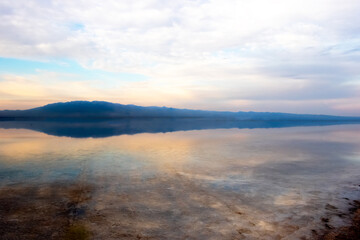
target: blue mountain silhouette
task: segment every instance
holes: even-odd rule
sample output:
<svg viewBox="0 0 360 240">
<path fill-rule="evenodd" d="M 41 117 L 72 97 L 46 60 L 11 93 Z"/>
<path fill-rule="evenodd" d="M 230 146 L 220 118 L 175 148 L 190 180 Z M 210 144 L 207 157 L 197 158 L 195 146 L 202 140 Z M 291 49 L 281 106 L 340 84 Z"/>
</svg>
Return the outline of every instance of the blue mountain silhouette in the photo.
<svg viewBox="0 0 360 240">
<path fill-rule="evenodd" d="M 209 111 L 171 108 L 165 107 L 145 107 L 133 105 L 125 105 L 101 101 L 74 101 L 70 102 L 62 102 L 50 104 L 41 107 L 25 110 L 6 110 L 0 111 L 0 118 L 10 120 L 24 119 L 28 118 L 35 119 L 60 119 L 64 118 L 85 119 L 105 119 L 128 118 L 202 118 L 223 119 L 246 120 L 261 120 L 266 121 L 277 120 L 298 120 L 324 121 L 328 120 L 333 121 L 360 121 L 360 117 L 350 117 L 323 115 L 303 114 L 276 113 L 270 112 L 249 112 Z"/>
</svg>

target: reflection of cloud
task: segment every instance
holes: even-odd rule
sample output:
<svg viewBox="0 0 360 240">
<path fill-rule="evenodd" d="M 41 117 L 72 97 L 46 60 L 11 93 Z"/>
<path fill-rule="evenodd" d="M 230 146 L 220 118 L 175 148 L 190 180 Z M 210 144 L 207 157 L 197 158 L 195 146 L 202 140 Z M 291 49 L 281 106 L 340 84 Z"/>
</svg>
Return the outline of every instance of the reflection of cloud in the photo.
<svg viewBox="0 0 360 240">
<path fill-rule="evenodd" d="M 358 153 L 351 156 L 346 157 L 346 159 L 351 161 L 360 162 L 360 152 L 358 152 Z"/>
<path fill-rule="evenodd" d="M 306 203 L 306 202 L 299 193 L 295 192 L 288 192 L 290 193 L 283 194 L 276 197 L 275 196 L 274 204 L 277 205 L 284 205 L 288 206 L 295 205 L 305 205 Z"/>
<path fill-rule="evenodd" d="M 69 157 L 76 158 L 81 153 L 91 156 L 92 158 L 101 157 L 102 153 L 106 154 L 100 149 L 105 149 L 114 154 L 125 154 L 130 155 L 142 161 L 146 160 L 153 164 L 157 164 L 160 168 L 171 169 L 175 166 L 180 166 L 191 160 L 192 150 L 195 148 L 205 148 L 210 145 L 217 146 L 222 141 L 216 138 L 217 134 L 209 135 L 209 131 L 196 131 L 198 134 L 194 137 L 189 138 L 194 131 L 184 132 L 164 133 L 150 134 L 146 133 L 133 135 L 124 135 L 105 138 L 97 138 L 75 139 L 64 137 L 56 137 L 28 130 L 10 129 L 0 129 L 1 137 L 4 141 L 0 146 L 0 154 L 6 157 L 20 161 L 27 161 L 30 156 L 38 156 L 41 161 L 46 161 L 46 159 L 40 157 L 46 154 L 55 154 L 60 156 L 65 155 Z M 240 134 L 233 134 L 229 129 L 224 137 L 228 139 L 240 140 L 245 138 Z M 224 130 L 217 130 L 220 131 L 224 133 Z"/>
<path fill-rule="evenodd" d="M 37 184 L 39 188 L 46 187 L 50 190 L 49 182 L 76 178 L 82 187 L 92 182 L 91 192 L 85 191 L 92 197 L 86 210 L 87 217 L 82 219 L 102 239 L 119 234 L 141 234 L 169 239 L 175 239 L 180 237 L 212 239 L 251 238 L 281 238 L 298 239 L 304 237 L 310 238 L 312 229 L 320 224 L 320 218 L 327 214 L 326 204 L 343 206 L 342 211 L 348 209 L 348 203 L 341 197 L 345 187 L 355 188 L 353 179 L 358 179 L 359 164 L 347 160 L 344 156 L 358 153 L 359 141 L 355 136 L 359 131 L 359 125 L 284 128 L 280 129 L 242 129 L 212 130 L 150 134 L 125 135 L 100 139 L 75 139 L 64 137 L 56 137 L 30 131 L 18 130 L 0 130 L 0 151 L 1 177 L 5 177 L 4 184 L 23 181 L 30 185 L 28 172 L 33 172 L 32 177 L 37 180 L 42 175 L 43 184 Z"/>
<path fill-rule="evenodd" d="M 257 224 L 257 225 L 262 231 L 266 230 L 264 231 L 274 231 L 276 229 L 274 225 L 275 224 L 272 224 L 268 222 L 263 221 L 259 221 Z"/>
</svg>

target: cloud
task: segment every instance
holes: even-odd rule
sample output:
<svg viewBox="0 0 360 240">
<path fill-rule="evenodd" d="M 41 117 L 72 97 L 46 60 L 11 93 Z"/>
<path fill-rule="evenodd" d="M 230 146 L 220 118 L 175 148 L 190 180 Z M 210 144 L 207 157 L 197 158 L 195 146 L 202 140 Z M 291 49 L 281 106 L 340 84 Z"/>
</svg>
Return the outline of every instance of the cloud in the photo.
<svg viewBox="0 0 360 240">
<path fill-rule="evenodd" d="M 265 50 L 276 53 L 282 52 L 302 54 L 304 49 L 313 54 L 330 46 L 348 44 L 343 41 L 358 37 L 356 19 L 360 20 L 355 9 L 360 9 L 360 4 L 355 1 L 302 1 L 234 1 L 226 0 L 223 1 L 141 1 L 141 4 L 130 1 L 105 1 L 101 4 L 97 1 L 3 1 L 1 8 L 4 13 L 1 18 L 2 43 L 11 44 L 6 48 L 1 49 L 3 55 L 18 57 L 62 57 L 85 59 L 99 64 L 94 66 L 118 70 L 128 67 L 146 68 L 155 64 L 176 63 L 186 60 L 200 61 L 208 54 L 218 53 L 230 48 L 245 49 L 245 52 L 239 52 L 239 58 L 243 54 L 257 58 Z M 20 48 L 27 50 L 22 54 Z M 72 26 L 82 26 L 77 29 Z"/>
<path fill-rule="evenodd" d="M 97 69 L 113 72 L 124 72 L 145 75 L 148 79 L 139 83 L 131 83 L 113 80 L 120 87 L 116 89 L 128 97 L 118 99 L 146 105 L 151 103 L 160 104 L 160 97 L 155 101 L 153 96 L 163 96 L 162 102 L 179 106 L 188 106 L 237 110 L 229 103 L 241 103 L 258 110 L 264 110 L 257 102 L 279 109 L 274 105 L 283 100 L 282 109 L 286 110 L 293 106 L 290 102 L 295 102 L 308 112 L 318 111 L 330 113 L 343 113 L 333 100 L 346 99 L 350 102 L 358 96 L 359 88 L 352 87 L 346 83 L 359 81 L 360 41 L 360 14 L 360 1 L 325 0 L 313 1 L 308 0 L 244 1 L 226 0 L 166 1 L 162 0 L 124 1 L 97 1 L 93 0 L 67 1 L 8 1 L 0 2 L 0 56 L 5 57 L 44 61 L 60 59 L 68 59 L 75 60 L 87 69 Z M 66 92 L 53 94 L 59 96 L 78 97 L 87 92 L 78 87 L 76 91 L 58 88 Z M 101 84 L 95 84 L 91 92 L 100 97 L 103 96 Z M 314 108 L 314 103 L 319 100 L 328 102 L 328 108 Z M 353 114 L 360 114 L 354 104 Z M 62 80 L 57 77 L 58 81 L 55 85 L 60 86 Z M 42 81 L 39 86 L 46 86 L 46 81 Z M 349 103 L 347 109 L 352 109 Z"/>
</svg>

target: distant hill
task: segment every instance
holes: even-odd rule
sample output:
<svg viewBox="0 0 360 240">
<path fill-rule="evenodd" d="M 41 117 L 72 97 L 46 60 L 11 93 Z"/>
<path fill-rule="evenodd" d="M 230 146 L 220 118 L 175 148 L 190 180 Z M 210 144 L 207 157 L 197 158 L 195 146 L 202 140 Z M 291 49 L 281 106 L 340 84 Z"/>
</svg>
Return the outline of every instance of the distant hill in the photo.
<svg viewBox="0 0 360 240">
<path fill-rule="evenodd" d="M 360 117 L 349 117 L 322 115 L 300 114 L 261 112 L 244 112 L 214 111 L 195 110 L 160 107 L 145 107 L 133 105 L 125 105 L 114 103 L 99 101 L 73 101 L 71 102 L 64 102 L 49 104 L 41 107 L 25 110 L 6 110 L 0 111 L 0 120 L 7 120 L 30 119 L 106 119 L 129 118 L 201 118 L 222 119 L 245 120 L 280 121 L 284 120 L 288 121 L 290 120 L 331 121 L 360 121 Z"/>
</svg>

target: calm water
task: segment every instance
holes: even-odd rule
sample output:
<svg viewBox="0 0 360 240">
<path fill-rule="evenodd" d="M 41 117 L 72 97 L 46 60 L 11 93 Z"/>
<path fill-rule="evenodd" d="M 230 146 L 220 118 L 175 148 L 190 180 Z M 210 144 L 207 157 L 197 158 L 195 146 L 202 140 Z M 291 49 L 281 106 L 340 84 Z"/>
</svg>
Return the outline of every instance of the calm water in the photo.
<svg viewBox="0 0 360 240">
<path fill-rule="evenodd" d="M 279 128 L 231 129 L 214 129 L 111 136 L 107 137 L 85 138 L 60 137 L 26 129 L 0 128 L 0 233 L 4 239 L 78 239 L 311 239 L 326 229 L 346 224 L 349 220 L 346 215 L 352 199 L 360 199 L 360 125 L 335 125 Z"/>
</svg>

